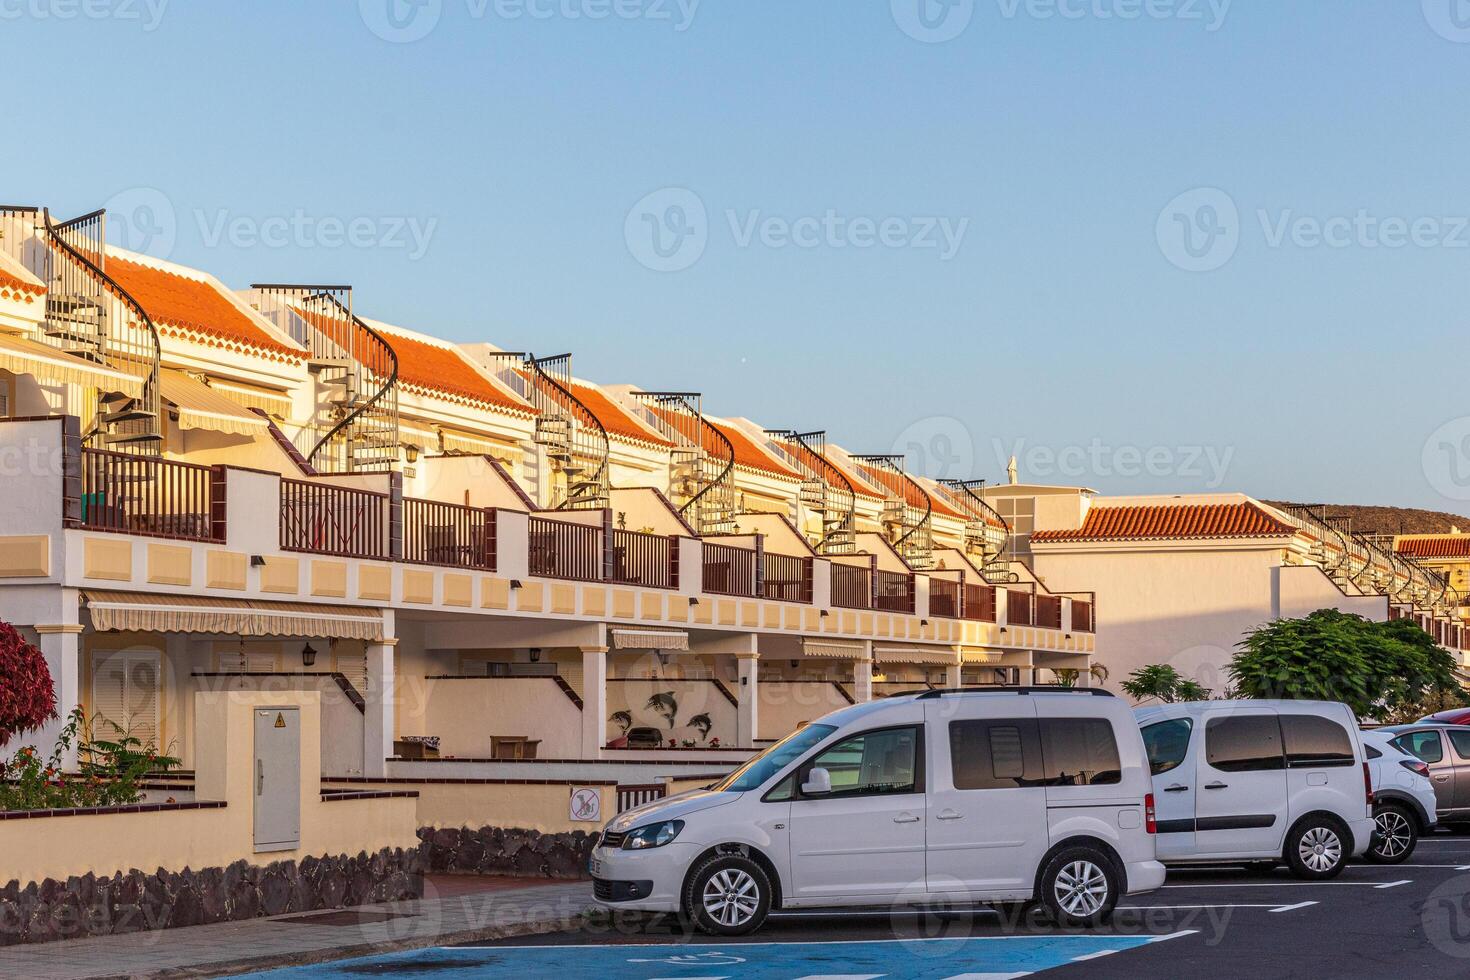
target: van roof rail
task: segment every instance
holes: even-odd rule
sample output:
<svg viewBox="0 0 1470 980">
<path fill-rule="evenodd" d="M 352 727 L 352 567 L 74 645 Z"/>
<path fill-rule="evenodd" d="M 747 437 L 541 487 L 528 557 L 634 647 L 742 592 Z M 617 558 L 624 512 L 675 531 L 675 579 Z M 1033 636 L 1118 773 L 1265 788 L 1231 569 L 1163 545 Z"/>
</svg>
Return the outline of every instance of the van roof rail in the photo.
<svg viewBox="0 0 1470 980">
<path fill-rule="evenodd" d="M 1114 697 L 1113 692 L 1099 688 L 1066 688 L 1054 686 L 1017 686 L 1013 687 L 970 688 L 952 688 L 932 689 L 918 693 L 917 700 L 936 699 L 948 695 L 979 694 L 1013 694 L 1020 695 L 1043 694 L 1075 694 L 1108 697 Z"/>
</svg>

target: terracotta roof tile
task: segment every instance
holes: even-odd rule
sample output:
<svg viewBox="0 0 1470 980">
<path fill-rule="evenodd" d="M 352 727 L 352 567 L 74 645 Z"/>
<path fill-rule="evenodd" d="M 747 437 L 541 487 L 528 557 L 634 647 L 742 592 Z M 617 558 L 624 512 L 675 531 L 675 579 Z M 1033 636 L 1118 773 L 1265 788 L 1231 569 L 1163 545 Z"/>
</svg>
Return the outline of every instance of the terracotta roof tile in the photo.
<svg viewBox="0 0 1470 980">
<path fill-rule="evenodd" d="M 108 257 L 105 269 L 144 309 L 160 330 L 172 328 L 174 333 L 201 334 L 264 351 L 296 358 L 304 356 L 302 351 L 282 343 L 255 323 L 213 284 L 124 259 Z"/>
<path fill-rule="evenodd" d="M 1252 502 L 1228 504 L 1094 505 L 1089 511 L 1081 529 L 1035 531 L 1030 538 L 1033 543 L 1060 542 L 1192 539 L 1274 536 L 1288 536 L 1295 533 L 1295 529 Z"/>
<path fill-rule="evenodd" d="M 739 428 L 707 419 L 711 425 L 725 435 L 730 441 L 733 447 L 735 464 L 792 479 L 799 479 L 800 475 L 794 470 L 774 459 L 771 455 L 764 451 Z"/>
<path fill-rule="evenodd" d="M 1398 541 L 1394 549 L 1399 553 L 1418 558 L 1470 558 L 1470 535 L 1447 535 L 1436 537 L 1407 539 Z"/>
<path fill-rule="evenodd" d="M 0 297 L 8 298 L 27 303 L 32 302 L 34 298 L 45 293 L 45 287 L 37 283 L 29 281 L 0 268 Z"/>
<path fill-rule="evenodd" d="M 573 382 L 570 386 L 571 393 L 598 419 L 609 434 L 656 445 L 667 446 L 671 443 L 639 424 L 627 411 L 597 388 Z"/>
<path fill-rule="evenodd" d="M 908 481 L 896 472 L 880 467 L 859 463 L 858 465 L 864 478 L 903 499 L 912 506 L 923 507 L 927 499 L 931 504 L 933 513 L 953 518 L 966 519 L 964 515 L 939 497 Z"/>
</svg>

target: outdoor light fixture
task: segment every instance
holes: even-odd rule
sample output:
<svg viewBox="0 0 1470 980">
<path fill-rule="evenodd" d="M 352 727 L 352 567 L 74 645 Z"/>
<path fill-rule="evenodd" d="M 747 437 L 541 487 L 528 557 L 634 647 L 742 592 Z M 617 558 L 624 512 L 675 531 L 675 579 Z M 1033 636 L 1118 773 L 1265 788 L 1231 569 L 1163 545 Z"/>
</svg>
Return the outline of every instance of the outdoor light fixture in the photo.
<svg viewBox="0 0 1470 980">
<path fill-rule="evenodd" d="M 530 662 L 535 663 L 540 662 L 542 651 L 540 648 L 529 648 L 529 656 Z"/>
<path fill-rule="evenodd" d="M 699 599 L 696 597 L 689 597 L 689 606 L 693 607 L 699 605 Z"/>
<path fill-rule="evenodd" d="M 250 563 L 251 567 L 261 567 L 265 566 L 266 562 L 264 557 L 260 555 L 252 555 L 250 558 Z"/>
<path fill-rule="evenodd" d="M 1002 635 L 1008 632 L 1007 627 L 1001 626 L 999 631 Z"/>
<path fill-rule="evenodd" d="M 927 619 L 921 619 L 921 626 L 926 627 L 930 625 L 929 620 Z"/>
<path fill-rule="evenodd" d="M 301 652 L 302 662 L 305 667 L 310 667 L 315 664 L 317 656 L 317 651 L 308 642 L 303 647 Z"/>
<path fill-rule="evenodd" d="M 404 446 L 406 462 L 410 464 L 416 463 L 420 452 L 419 446 L 409 444 Z"/>
<path fill-rule="evenodd" d="M 820 618 L 827 618 L 830 614 L 830 610 L 822 609 L 820 612 Z"/>
<path fill-rule="evenodd" d="M 519 590 L 523 588 L 523 582 L 520 580 L 511 580 L 510 585 L 511 590 Z"/>
</svg>

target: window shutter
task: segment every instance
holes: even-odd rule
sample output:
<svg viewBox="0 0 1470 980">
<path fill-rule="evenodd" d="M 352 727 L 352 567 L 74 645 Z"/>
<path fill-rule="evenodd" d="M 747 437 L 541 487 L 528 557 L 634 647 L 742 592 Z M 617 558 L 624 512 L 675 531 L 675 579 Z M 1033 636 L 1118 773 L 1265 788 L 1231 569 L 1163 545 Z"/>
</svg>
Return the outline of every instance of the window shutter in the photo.
<svg viewBox="0 0 1470 980">
<path fill-rule="evenodd" d="M 93 713 L 100 716 L 93 735 L 102 740 L 110 740 L 124 733 L 136 738 L 145 746 L 159 746 L 159 703 L 160 671 L 158 654 L 150 652 L 120 652 L 100 659 L 94 669 L 93 690 Z"/>
</svg>

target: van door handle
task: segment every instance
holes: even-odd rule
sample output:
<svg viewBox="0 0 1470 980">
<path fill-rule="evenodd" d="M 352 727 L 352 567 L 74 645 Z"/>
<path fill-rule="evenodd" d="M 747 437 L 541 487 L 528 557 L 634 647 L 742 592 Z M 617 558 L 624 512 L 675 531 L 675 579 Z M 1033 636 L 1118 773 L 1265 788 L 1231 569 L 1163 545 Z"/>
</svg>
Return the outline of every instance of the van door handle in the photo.
<svg viewBox="0 0 1470 980">
<path fill-rule="evenodd" d="M 1218 782 L 1206 784 L 1204 788 L 1208 790 L 1215 790 L 1228 788 L 1228 784 Z"/>
<path fill-rule="evenodd" d="M 1448 774 L 1442 774 L 1440 775 L 1435 775 L 1433 779 L 1437 782 L 1444 782 L 1448 781 Z"/>
<path fill-rule="evenodd" d="M 1187 791 L 1189 787 L 1185 785 L 1175 784 L 1164 789 L 1164 792 L 1174 793 Z"/>
<path fill-rule="evenodd" d="M 941 820 L 957 820 L 962 818 L 963 814 L 951 809 L 947 809 L 936 815 L 936 819 Z"/>
<path fill-rule="evenodd" d="M 911 814 L 905 813 L 894 817 L 893 822 L 898 824 L 918 822 L 920 818 Z"/>
</svg>

